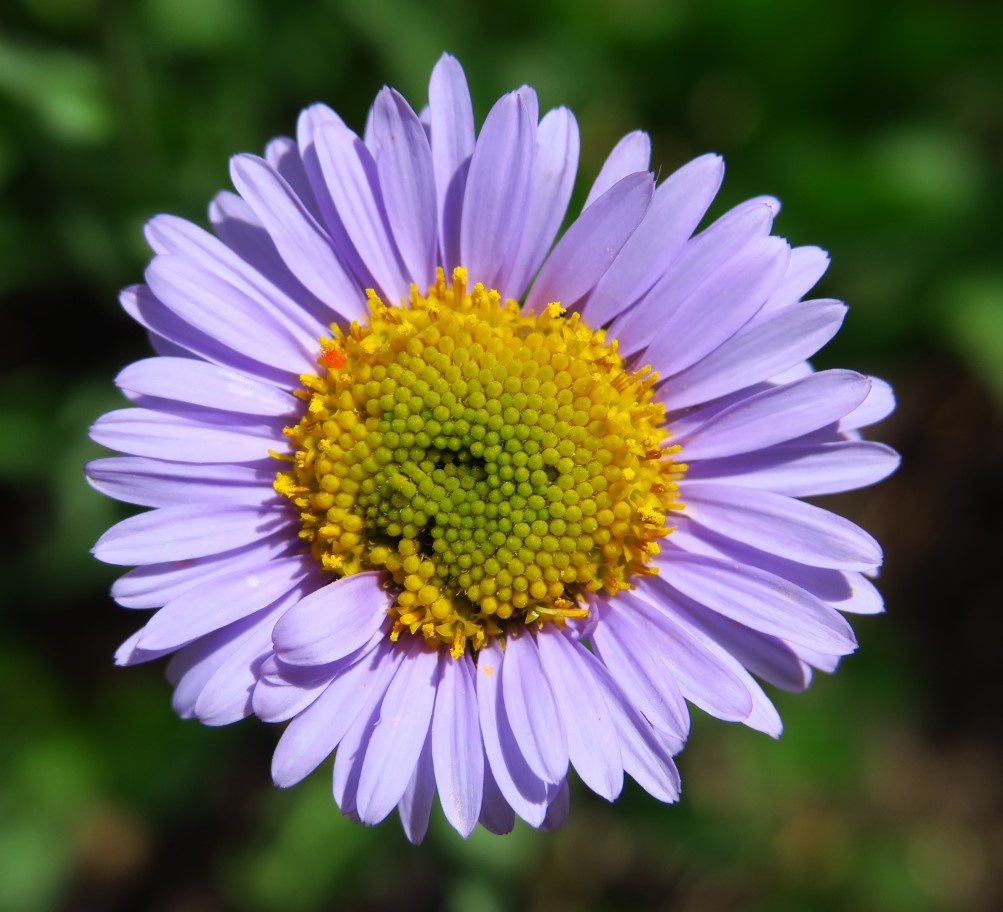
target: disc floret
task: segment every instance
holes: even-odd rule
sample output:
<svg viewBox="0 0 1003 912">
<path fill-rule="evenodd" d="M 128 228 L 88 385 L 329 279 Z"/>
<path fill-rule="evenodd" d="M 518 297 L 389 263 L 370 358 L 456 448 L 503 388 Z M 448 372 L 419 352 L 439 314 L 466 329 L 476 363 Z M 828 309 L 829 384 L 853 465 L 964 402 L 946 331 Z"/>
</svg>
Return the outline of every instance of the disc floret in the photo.
<svg viewBox="0 0 1003 912">
<path fill-rule="evenodd" d="M 322 339 L 318 375 L 303 375 L 305 410 L 300 422 L 284 431 L 294 445 L 290 468 L 278 474 L 274 486 L 300 510 L 301 535 L 325 569 L 339 576 L 372 569 L 387 571 L 396 591 L 391 638 L 406 630 L 448 647 L 456 657 L 516 623 L 559 622 L 588 614 L 588 592 L 614 593 L 630 586 L 630 577 L 648 572 L 660 538 L 671 532 L 665 515 L 678 507 L 677 481 L 686 467 L 672 459 L 680 448 L 664 445 L 663 406 L 651 397 L 657 377 L 648 367 L 630 372 L 602 330 L 595 331 L 554 302 L 538 315 L 522 314 L 517 303 L 477 284 L 468 293 L 466 271 L 458 267 L 447 286 L 442 269 L 425 296 L 413 285 L 409 299 L 394 307 L 368 292 L 369 319 Z"/>
</svg>

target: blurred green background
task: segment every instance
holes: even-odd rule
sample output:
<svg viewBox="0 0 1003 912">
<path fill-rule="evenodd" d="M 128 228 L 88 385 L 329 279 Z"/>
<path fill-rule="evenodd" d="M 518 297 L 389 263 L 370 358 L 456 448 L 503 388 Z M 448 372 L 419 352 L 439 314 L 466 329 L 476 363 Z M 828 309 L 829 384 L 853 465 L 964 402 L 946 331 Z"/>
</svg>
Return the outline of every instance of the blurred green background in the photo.
<svg viewBox="0 0 1003 912">
<path fill-rule="evenodd" d="M 274 3 L 258 0 L 5 0 L 0 11 L 0 495 L 6 512 L 0 643 L 0 910 L 185 910 L 505 910 L 994 910 L 1003 908 L 1003 585 L 998 568 L 1003 547 L 1003 245 L 1003 8 L 999 3 L 848 0 L 838 4 L 736 0 L 523 0 L 482 6 L 462 0 Z M 97 414 L 122 404 L 111 383 L 119 367 L 149 353 L 143 333 L 117 308 L 117 290 L 140 279 L 147 257 L 141 224 L 159 210 L 200 221 L 212 192 L 228 184 L 227 157 L 293 130 L 300 107 L 324 99 L 360 129 L 370 100 L 384 82 L 423 105 L 430 68 L 446 48 L 465 64 L 480 119 L 498 94 L 527 81 L 538 89 L 543 109 L 567 103 L 578 115 L 583 141 L 579 202 L 612 143 L 628 129 L 647 128 L 662 175 L 704 150 L 724 153 L 730 170 L 712 215 L 748 196 L 772 192 L 785 202 L 776 229 L 796 244 L 822 244 L 834 260 L 817 293 L 850 302 L 847 326 L 816 363 L 873 372 L 895 383 L 901 407 L 876 433 L 902 451 L 905 465 L 889 483 L 830 502 L 873 531 L 887 546 L 886 615 L 856 623 L 862 649 L 804 695 L 775 694 L 787 727 L 781 742 L 696 714 L 694 736 L 680 759 L 685 792 L 680 806 L 661 806 L 631 784 L 613 807 L 576 788 L 570 824 L 557 834 L 457 837 L 436 812 L 424 846 L 408 846 L 395 819 L 370 830 L 344 822 L 330 800 L 328 767 L 291 792 L 271 788 L 267 767 L 277 731 L 252 721 L 215 731 L 173 717 L 161 662 L 125 671 L 111 666 L 113 650 L 140 622 L 106 596 L 115 570 L 92 561 L 87 550 L 101 531 L 128 511 L 85 487 L 80 464 L 99 453 L 84 431 Z"/>
</svg>

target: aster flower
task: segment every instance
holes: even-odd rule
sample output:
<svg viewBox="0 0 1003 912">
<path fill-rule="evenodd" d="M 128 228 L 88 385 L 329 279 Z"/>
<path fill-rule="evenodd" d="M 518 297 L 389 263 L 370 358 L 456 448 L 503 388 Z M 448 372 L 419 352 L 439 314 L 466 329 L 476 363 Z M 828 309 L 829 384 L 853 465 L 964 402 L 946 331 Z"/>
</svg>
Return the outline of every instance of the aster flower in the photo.
<svg viewBox="0 0 1003 912">
<path fill-rule="evenodd" d="M 116 655 L 122 665 L 166 656 L 177 713 L 219 726 L 254 713 L 267 722 L 288 722 L 276 748 L 272 776 L 281 787 L 298 782 L 333 754 L 333 794 L 343 814 L 372 825 L 397 808 L 409 839 L 422 839 L 436 791 L 447 820 L 465 837 L 478 824 L 505 833 L 519 816 L 535 827 L 558 827 L 567 816 L 570 766 L 590 789 L 612 801 L 628 773 L 658 800 L 675 801 L 680 787 L 673 756 L 688 738 L 690 704 L 777 736 L 781 719 L 755 677 L 791 691 L 807 687 L 813 668 L 831 670 L 856 644 L 843 614 L 883 610 L 870 580 L 883 559 L 877 542 L 849 521 L 798 499 L 872 484 L 896 468 L 895 452 L 858 434 L 894 407 L 887 384 L 847 370 L 813 371 L 806 361 L 837 332 L 846 310 L 837 300 L 803 300 L 828 265 L 826 253 L 770 235 L 779 204 L 767 197 L 747 201 L 695 234 L 723 178 L 722 160 L 705 154 L 654 186 L 646 134 L 630 133 L 610 153 L 578 216 L 554 245 L 576 178 L 579 139 L 573 114 L 560 107 L 539 118 L 536 94 L 526 86 L 499 99 L 476 135 L 469 93 L 459 63 L 445 55 L 432 73 L 428 107 L 419 115 L 392 89 L 379 92 L 362 139 L 325 105 L 303 111 L 296 134 L 230 162 L 236 193 L 220 192 L 209 208 L 214 234 L 164 214 L 146 226 L 154 257 L 141 284 L 122 293 L 122 306 L 148 331 L 157 355 L 124 368 L 116 380 L 132 406 L 99 418 L 93 439 L 123 454 L 90 462 L 86 474 L 97 490 L 151 509 L 115 525 L 94 546 L 100 560 L 135 567 L 114 583 L 113 596 L 125 608 L 158 609 Z"/>
</svg>

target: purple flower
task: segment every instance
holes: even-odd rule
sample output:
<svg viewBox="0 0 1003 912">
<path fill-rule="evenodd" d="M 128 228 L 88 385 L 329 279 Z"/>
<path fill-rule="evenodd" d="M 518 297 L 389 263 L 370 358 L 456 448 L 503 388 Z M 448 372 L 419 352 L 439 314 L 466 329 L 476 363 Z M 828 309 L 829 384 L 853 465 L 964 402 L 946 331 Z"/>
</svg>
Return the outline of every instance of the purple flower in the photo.
<svg viewBox="0 0 1003 912">
<path fill-rule="evenodd" d="M 539 118 L 536 94 L 526 86 L 499 99 L 476 136 L 469 94 L 459 63 L 444 55 L 431 76 L 429 105 L 419 116 L 390 88 L 378 94 L 362 140 L 322 104 L 301 113 L 296 134 L 230 163 L 236 193 L 220 192 L 209 207 L 214 234 L 169 215 L 151 219 L 146 234 L 155 254 L 142 284 L 122 293 L 123 306 L 148 332 L 158 356 L 129 365 L 116 379 L 132 406 L 103 416 L 93 426 L 93 439 L 123 454 L 88 465 L 89 482 L 108 495 L 152 509 L 111 527 L 93 549 L 100 560 L 135 567 L 115 583 L 112 596 L 127 608 L 158 609 L 116 655 L 122 665 L 174 654 L 168 666 L 177 713 L 219 726 L 253 713 L 268 722 L 288 722 L 275 751 L 272 776 L 281 787 L 297 783 L 334 753 L 334 796 L 343 814 L 373 825 L 397 807 L 410 840 L 422 839 L 436 791 L 447 820 L 465 837 L 478 824 L 502 834 L 520 817 L 535 827 L 558 827 L 568 815 L 568 766 L 594 791 L 612 801 L 628 773 L 658 800 L 675 801 L 680 789 L 673 757 L 689 735 L 688 701 L 716 716 L 779 736 L 781 719 L 753 675 L 788 691 L 807 687 L 813 667 L 831 671 L 856 642 L 842 613 L 879 613 L 882 601 L 869 580 L 883 560 L 878 544 L 852 522 L 797 499 L 870 485 L 895 470 L 899 457 L 858 433 L 893 410 L 892 393 L 884 382 L 845 370 L 813 371 L 807 360 L 837 332 L 847 308 L 835 300 L 801 300 L 827 268 L 827 254 L 770 235 L 779 204 L 766 196 L 739 205 L 694 235 L 724 176 L 718 155 L 698 157 L 655 187 L 645 133 L 630 133 L 610 153 L 577 218 L 554 245 L 577 176 L 578 132 L 572 113 L 560 107 Z"/>
</svg>

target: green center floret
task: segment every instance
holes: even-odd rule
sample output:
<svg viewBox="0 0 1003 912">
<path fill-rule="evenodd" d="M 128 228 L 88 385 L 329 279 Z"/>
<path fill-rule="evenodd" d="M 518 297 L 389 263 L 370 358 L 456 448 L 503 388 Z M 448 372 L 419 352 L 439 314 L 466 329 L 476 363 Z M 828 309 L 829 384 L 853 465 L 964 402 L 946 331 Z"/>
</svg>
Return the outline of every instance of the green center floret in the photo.
<svg viewBox="0 0 1003 912">
<path fill-rule="evenodd" d="M 450 647 L 455 656 L 503 632 L 507 623 L 555 621 L 586 615 L 585 593 L 625 589 L 632 574 L 647 572 L 659 538 L 667 534 L 666 511 L 678 507 L 676 482 L 686 467 L 670 459 L 679 447 L 663 447 L 663 407 L 651 400 L 654 373 L 626 371 L 614 345 L 553 303 L 539 316 L 522 315 L 517 304 L 478 284 L 468 295 L 465 270 L 457 269 L 448 287 L 441 272 L 425 297 L 415 290 L 401 307 L 387 306 L 370 292 L 368 326 L 357 323 L 322 340 L 321 375 L 304 375 L 306 414 L 287 434 L 296 446 L 291 470 L 279 473 L 274 486 L 301 510 L 302 534 L 326 569 L 339 576 L 370 569 L 386 569 L 395 586 L 393 639 L 405 629 Z"/>
</svg>

